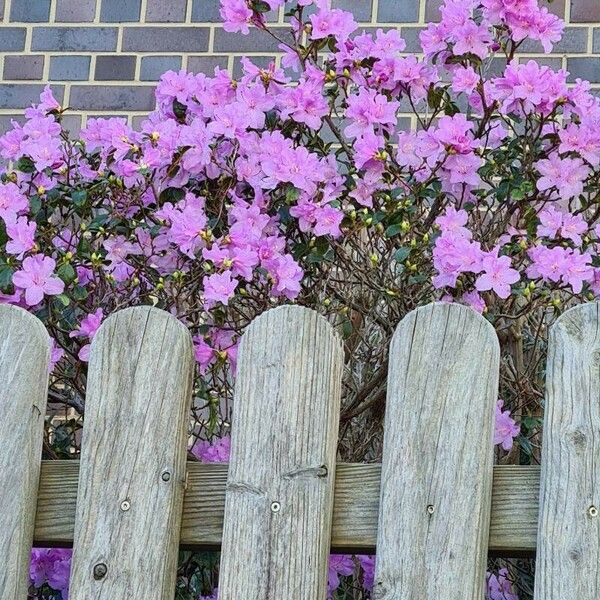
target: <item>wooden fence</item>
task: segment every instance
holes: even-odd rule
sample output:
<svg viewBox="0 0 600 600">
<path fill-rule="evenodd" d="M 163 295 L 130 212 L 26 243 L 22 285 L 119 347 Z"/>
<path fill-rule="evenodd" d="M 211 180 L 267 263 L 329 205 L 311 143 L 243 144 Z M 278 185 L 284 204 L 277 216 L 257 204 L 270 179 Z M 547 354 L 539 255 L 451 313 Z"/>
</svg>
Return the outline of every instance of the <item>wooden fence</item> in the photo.
<svg viewBox="0 0 600 600">
<path fill-rule="evenodd" d="M 481 316 L 461 305 L 433 304 L 410 313 L 399 326 L 391 344 L 383 460 L 382 465 L 335 465 L 343 357 L 340 342 L 324 318 L 305 308 L 286 306 L 270 310 L 252 323 L 242 339 L 236 380 L 231 461 L 228 465 L 186 464 L 187 432 L 194 362 L 190 334 L 175 318 L 157 309 L 141 307 L 120 311 L 106 320 L 92 344 L 81 461 L 42 462 L 40 458 L 47 389 L 48 337 L 40 322 L 22 309 L 0 305 L 0 600 L 26 599 L 31 545 L 74 545 L 69 597 L 74 600 L 165 600 L 174 598 L 178 546 L 222 549 L 219 600 L 320 600 L 325 599 L 329 550 L 377 551 L 374 599 L 381 600 L 482 600 L 488 551 L 510 555 L 537 553 L 536 600 L 598 600 L 598 563 L 600 549 L 599 488 L 600 369 L 599 304 L 591 303 L 567 311 L 552 328 L 549 344 L 542 474 L 536 467 L 493 467 L 492 432 L 499 363 L 498 341 L 491 325 Z"/>
</svg>

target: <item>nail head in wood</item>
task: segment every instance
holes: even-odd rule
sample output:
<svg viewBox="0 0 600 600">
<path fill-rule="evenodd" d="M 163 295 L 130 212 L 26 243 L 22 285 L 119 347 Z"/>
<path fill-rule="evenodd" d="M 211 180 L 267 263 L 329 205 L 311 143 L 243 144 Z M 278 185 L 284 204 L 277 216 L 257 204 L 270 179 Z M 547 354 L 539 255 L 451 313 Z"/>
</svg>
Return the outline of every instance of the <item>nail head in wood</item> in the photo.
<svg viewBox="0 0 600 600">
<path fill-rule="evenodd" d="M 276 502 L 272 502 L 271 506 L 271 510 L 273 513 L 277 513 L 280 512 L 281 508 L 281 506 L 279 502 L 275 501 Z"/>
<path fill-rule="evenodd" d="M 126 512 L 130 510 L 131 506 L 130 502 L 128 500 L 124 500 L 121 504 L 120 507 L 123 512 Z"/>
</svg>

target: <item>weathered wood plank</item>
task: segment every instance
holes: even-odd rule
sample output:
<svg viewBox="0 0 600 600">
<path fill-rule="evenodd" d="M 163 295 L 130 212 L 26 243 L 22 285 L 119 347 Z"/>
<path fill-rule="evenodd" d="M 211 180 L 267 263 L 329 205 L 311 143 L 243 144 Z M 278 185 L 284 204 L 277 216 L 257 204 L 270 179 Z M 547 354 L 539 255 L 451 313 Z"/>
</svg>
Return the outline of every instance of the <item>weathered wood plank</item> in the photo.
<svg viewBox="0 0 600 600">
<path fill-rule="evenodd" d="M 539 531 L 538 536 L 538 558 L 536 566 L 535 600 L 597 600 L 600 596 L 600 579 L 598 565 L 600 549 L 600 446 L 597 441 L 600 436 L 600 303 L 589 303 L 570 309 L 560 317 L 550 332 L 546 378 L 546 398 L 542 460 Z"/>
<path fill-rule="evenodd" d="M 219 599 L 224 600 L 325 600 L 332 514 L 343 357 L 341 343 L 328 323 L 315 312 L 296 306 L 282 306 L 266 312 L 251 324 L 242 338 L 236 376 L 232 429 L 232 447 L 227 486 L 219 587 Z"/>
<path fill-rule="evenodd" d="M 457 304 L 437 303 L 420 308 L 406 316 L 398 327 L 392 341 L 390 354 L 382 468 L 381 497 L 374 596 L 378 600 L 437 600 L 448 595 L 465 600 L 482 600 L 484 589 L 490 516 L 493 467 L 493 414 L 498 391 L 499 345 L 494 331 L 489 322 L 469 308 Z"/>
<path fill-rule="evenodd" d="M 17 598 L 26 598 L 29 582 L 29 561 L 34 532 L 35 506 L 39 478 L 44 417 L 46 409 L 50 339 L 41 321 L 31 314 L 20 308 L 0 304 L 0 579 L 0 600 L 13 600 Z"/>
<path fill-rule="evenodd" d="M 533 556 L 536 548 L 540 468 L 526 466 L 495 466 L 489 548 L 491 553 L 506 556 L 524 555 Z M 379 505 L 381 465 L 375 464 L 350 464 L 338 463 L 336 470 L 335 496 L 331 546 L 336 551 L 374 552 L 376 542 Z M 188 462 L 189 482 L 185 494 L 181 536 L 181 545 L 197 549 L 217 548 L 221 545 L 228 464 L 204 464 Z M 78 461 L 43 461 L 42 467 L 35 532 L 35 541 L 38 546 L 67 546 L 72 544 L 78 476 Z"/>
<path fill-rule="evenodd" d="M 174 598 L 176 570 L 185 477 L 187 432 L 194 364 L 191 337 L 186 328 L 168 313 L 150 307 L 137 307 L 114 313 L 103 325 L 92 343 L 76 515 L 70 593 L 71 600 L 124 600 L 134 598 L 149 600 L 166 600 Z"/>
</svg>

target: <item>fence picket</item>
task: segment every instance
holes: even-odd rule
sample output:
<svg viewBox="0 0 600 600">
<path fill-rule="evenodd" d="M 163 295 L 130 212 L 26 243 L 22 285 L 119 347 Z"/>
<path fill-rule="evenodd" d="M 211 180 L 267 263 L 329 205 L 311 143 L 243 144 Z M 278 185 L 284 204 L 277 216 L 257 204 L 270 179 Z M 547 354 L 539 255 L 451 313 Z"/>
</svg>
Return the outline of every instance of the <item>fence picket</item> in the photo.
<svg viewBox="0 0 600 600">
<path fill-rule="evenodd" d="M 243 336 L 236 379 L 231 459 L 227 487 L 219 592 L 219 600 L 324 600 L 326 594 L 327 568 L 333 505 L 333 495 L 343 360 L 341 345 L 328 323 L 313 311 L 295 306 L 284 306 L 268 311 L 252 323 Z"/>
<path fill-rule="evenodd" d="M 50 344 L 48 335 L 40 320 L 20 308 L 0 304 L 0 413 L 0 508 L 0 600 L 10 600 L 27 597 L 29 582 L 29 563 L 33 536 L 37 494 L 41 461 L 41 453 L 48 381 L 48 371 Z"/>
<path fill-rule="evenodd" d="M 494 407 L 498 391 L 499 346 L 492 326 L 471 309 L 460 305 L 437 303 L 413 311 L 398 326 L 391 345 L 382 472 L 381 496 L 374 598 L 378 600 L 437 600 L 444 597 L 478 600 L 483 598 L 491 501 L 493 449 L 492 434 Z"/>
<path fill-rule="evenodd" d="M 589 303 L 567 310 L 550 330 L 546 379 L 546 397 L 542 460 L 539 525 L 538 530 L 538 558 L 536 564 L 535 600 L 597 600 L 600 596 L 600 582 L 598 576 L 598 557 L 600 553 L 600 475 L 597 468 L 600 463 L 600 448 L 597 443 L 600 424 L 600 303 Z"/>
<path fill-rule="evenodd" d="M 104 323 L 93 342 L 90 363 L 75 526 L 70 598 L 74 600 L 129 600 L 133 598 L 147 600 L 166 600 L 174 598 L 176 570 L 184 488 L 187 433 L 194 365 L 190 334 L 183 325 L 166 312 L 147 307 L 137 307 L 115 313 Z"/>
</svg>

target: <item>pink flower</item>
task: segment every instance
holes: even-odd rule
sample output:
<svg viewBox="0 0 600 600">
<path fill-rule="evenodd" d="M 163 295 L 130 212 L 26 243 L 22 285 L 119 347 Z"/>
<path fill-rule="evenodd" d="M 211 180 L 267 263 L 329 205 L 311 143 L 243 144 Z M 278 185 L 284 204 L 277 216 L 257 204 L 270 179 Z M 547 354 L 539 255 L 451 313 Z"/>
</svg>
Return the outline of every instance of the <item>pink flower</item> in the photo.
<svg viewBox="0 0 600 600">
<path fill-rule="evenodd" d="M 549 206 L 549 207 L 541 211 L 538 216 L 540 220 L 540 224 L 537 229 L 537 236 L 555 238 L 562 225 L 562 213 L 554 208 L 553 206 Z"/>
<path fill-rule="evenodd" d="M 316 236 L 330 235 L 335 238 L 340 237 L 341 235 L 340 225 L 344 217 L 344 212 L 331 206 L 326 206 L 324 207 L 317 207 L 314 214 L 315 224 L 313 231 Z"/>
<path fill-rule="evenodd" d="M 471 239 L 472 235 L 470 231 L 464 226 L 467 224 L 468 216 L 465 210 L 456 210 L 453 206 L 449 206 L 444 213 L 444 214 L 436 218 L 435 222 L 440 228 L 444 234 L 453 234 L 458 235 L 467 239 Z"/>
<path fill-rule="evenodd" d="M 272 292 L 275 296 L 279 296 L 283 295 L 289 299 L 294 299 L 300 291 L 303 272 L 301 268 L 292 256 L 286 254 L 274 261 L 272 274 L 275 280 Z"/>
<path fill-rule="evenodd" d="M 542 192 L 556 188 L 554 195 L 559 197 L 563 200 L 568 200 L 583 193 L 585 179 L 588 177 L 590 171 L 580 158 L 567 158 L 561 159 L 558 153 L 553 153 L 549 158 L 538 161 L 535 166 L 541 175 L 537 182 L 537 189 Z"/>
<path fill-rule="evenodd" d="M 78 329 L 70 333 L 69 337 L 74 338 L 83 337 L 87 337 L 91 343 L 95 336 L 104 318 L 104 314 L 102 308 L 98 308 L 94 313 L 91 313 L 82 319 Z M 79 352 L 78 357 L 85 362 L 89 361 L 91 345 L 89 343 L 84 345 Z"/>
<path fill-rule="evenodd" d="M 328 579 L 328 599 L 331 599 L 334 591 L 337 590 L 340 585 L 340 576 L 349 576 L 354 573 L 355 565 L 352 555 L 337 555 L 333 554 L 329 556 Z"/>
<path fill-rule="evenodd" d="M 351 33 L 355 31 L 358 27 L 351 12 L 340 10 L 342 9 L 329 9 L 327 5 L 327 0 L 319 0 L 317 3 L 319 7 L 317 13 L 311 15 L 310 18 L 312 29 L 310 36 L 313 40 L 323 39 L 333 35 L 338 41 L 343 41 L 347 39 Z"/>
<path fill-rule="evenodd" d="M 453 53 L 456 55 L 473 54 L 482 59 L 486 58 L 489 52 L 489 46 L 492 40 L 489 28 L 483 25 L 477 25 L 474 21 L 470 20 L 463 25 L 457 28 L 452 31 L 452 37 L 455 41 L 453 49 Z"/>
<path fill-rule="evenodd" d="M 363 570 L 363 587 L 369 591 L 372 591 L 374 586 L 375 570 L 375 557 L 368 555 L 358 555 L 357 558 L 359 561 Z"/>
<path fill-rule="evenodd" d="M 480 81 L 479 74 L 470 66 L 468 67 L 458 67 L 452 74 L 452 89 L 458 93 L 462 92 L 470 94 L 475 90 Z"/>
<path fill-rule="evenodd" d="M 498 400 L 496 405 L 495 414 L 495 418 L 494 445 L 502 445 L 502 448 L 507 451 L 511 449 L 513 445 L 513 440 L 519 435 L 520 431 L 519 427 L 511 416 L 509 411 L 503 411 L 503 400 Z"/>
<path fill-rule="evenodd" d="M 196 442 L 191 451 L 197 457 L 200 462 L 207 463 L 224 463 L 229 462 L 231 449 L 231 436 L 224 436 L 224 437 L 213 440 L 213 442 L 202 440 Z"/>
<path fill-rule="evenodd" d="M 36 225 L 35 221 L 30 221 L 25 217 L 20 217 L 16 219 L 6 221 L 6 231 L 10 239 L 6 245 L 6 251 L 11 254 L 16 255 L 19 260 L 23 259 L 23 255 L 35 246 L 35 239 Z"/>
<path fill-rule="evenodd" d="M 227 305 L 239 283 L 236 279 L 232 279 L 231 271 L 225 271 L 225 272 L 204 277 L 203 281 L 204 291 L 205 305 L 209 308 L 220 302 Z"/>
<path fill-rule="evenodd" d="M 479 186 L 481 182 L 480 176 L 478 174 L 478 170 L 484 163 L 483 159 L 471 153 L 472 154 L 456 154 L 449 156 L 444 165 L 444 167 L 449 176 L 450 183 L 455 184 L 466 184 L 475 187 Z"/>
<path fill-rule="evenodd" d="M 49 373 L 52 373 L 57 363 L 61 360 L 65 353 L 63 349 L 57 345 L 57 343 L 55 339 L 51 337 L 50 340 L 50 350 Z"/>
<path fill-rule="evenodd" d="M 16 217 L 16 215 L 28 209 L 29 205 L 26 196 L 22 194 L 19 188 L 16 184 L 9 182 L 4 184 L 0 182 L 0 218 L 5 220 Z"/>
<path fill-rule="evenodd" d="M 203 337 L 197 336 L 194 339 L 194 354 L 196 361 L 199 365 L 200 371 L 203 375 L 207 371 L 208 367 L 215 361 L 216 357 L 215 349 L 208 344 Z"/>
<path fill-rule="evenodd" d="M 53 276 L 56 265 L 55 260 L 49 257 L 38 254 L 33 256 L 25 258 L 22 264 L 22 268 L 13 274 L 13 284 L 17 287 L 25 291 L 25 301 L 28 306 L 33 306 L 39 303 L 43 300 L 44 295 L 56 295 L 61 294 L 64 290 L 64 282 L 57 277 Z"/>
<path fill-rule="evenodd" d="M 392 126 L 396 124 L 397 120 L 396 114 L 399 107 L 399 103 L 395 101 L 390 101 L 383 95 L 378 93 L 374 90 L 366 89 L 362 88 L 357 95 L 351 95 L 348 99 L 348 107 L 346 110 L 346 117 L 353 122 L 345 128 L 344 133 L 350 137 L 356 137 L 361 135 L 370 130 L 373 125 L 383 125 Z"/>
<path fill-rule="evenodd" d="M 63 549 L 40 549 L 34 548 L 31 553 L 31 557 L 29 573 L 31 582 L 35 587 L 39 588 L 46 584 L 54 590 L 61 592 L 63 599 L 67 598 L 69 585 L 70 567 L 72 551 Z"/>
<path fill-rule="evenodd" d="M 488 255 L 482 259 L 482 265 L 483 273 L 476 279 L 476 289 L 482 291 L 493 290 L 500 298 L 505 299 L 509 296 L 511 291 L 510 284 L 516 283 L 520 278 L 518 271 L 512 268 L 509 256 L 498 256 Z"/>
<path fill-rule="evenodd" d="M 302 79 L 296 87 L 286 89 L 278 96 L 278 103 L 281 109 L 281 115 L 284 119 L 291 116 L 293 120 L 299 123 L 304 123 L 309 127 L 316 130 L 320 129 L 322 122 L 322 118 L 329 113 L 329 105 L 323 96 L 322 88 L 312 83 L 311 84 Z"/>
<path fill-rule="evenodd" d="M 250 9 L 246 0 L 221 0 L 220 14 L 223 21 L 223 28 L 228 32 L 234 33 L 239 32 L 245 35 L 249 34 L 249 28 L 254 12 Z"/>
</svg>

